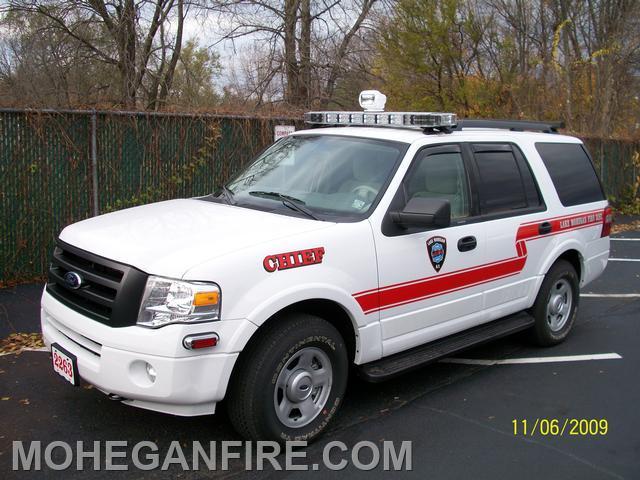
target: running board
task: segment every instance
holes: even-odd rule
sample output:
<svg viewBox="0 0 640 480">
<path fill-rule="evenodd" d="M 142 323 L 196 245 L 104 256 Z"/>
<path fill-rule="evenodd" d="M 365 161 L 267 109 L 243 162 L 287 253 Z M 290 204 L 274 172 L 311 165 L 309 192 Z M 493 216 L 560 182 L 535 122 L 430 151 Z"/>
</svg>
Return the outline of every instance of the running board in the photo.
<svg viewBox="0 0 640 480">
<path fill-rule="evenodd" d="M 453 354 L 465 349 L 527 329 L 534 325 L 534 318 L 524 311 L 516 314 L 454 334 L 418 347 L 383 358 L 363 365 L 358 368 L 360 375 L 367 381 L 376 383 L 387 380 L 396 376 Z"/>
</svg>

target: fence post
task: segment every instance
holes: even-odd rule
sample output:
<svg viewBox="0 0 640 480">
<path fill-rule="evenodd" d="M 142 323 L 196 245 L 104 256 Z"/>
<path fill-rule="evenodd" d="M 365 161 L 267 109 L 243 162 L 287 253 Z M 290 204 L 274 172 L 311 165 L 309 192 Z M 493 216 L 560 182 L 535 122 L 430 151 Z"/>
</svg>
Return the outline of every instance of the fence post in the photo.
<svg viewBox="0 0 640 480">
<path fill-rule="evenodd" d="M 611 194 L 610 190 L 607 186 L 605 178 L 605 163 L 604 140 L 602 139 L 599 140 L 600 146 L 600 178 L 602 183 L 605 187 L 605 191 L 609 194 Z"/>
<path fill-rule="evenodd" d="M 98 180 L 97 148 L 97 112 L 92 109 L 91 116 L 91 126 L 90 130 L 91 140 L 91 154 L 92 184 L 93 206 L 93 212 L 94 216 L 99 216 L 99 211 Z"/>
</svg>

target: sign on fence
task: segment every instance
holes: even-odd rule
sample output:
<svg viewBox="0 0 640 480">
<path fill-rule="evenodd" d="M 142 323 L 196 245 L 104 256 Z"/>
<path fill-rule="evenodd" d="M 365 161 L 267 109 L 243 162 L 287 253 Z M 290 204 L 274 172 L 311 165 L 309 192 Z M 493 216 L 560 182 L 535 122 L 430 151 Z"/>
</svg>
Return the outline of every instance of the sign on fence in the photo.
<svg viewBox="0 0 640 480">
<path fill-rule="evenodd" d="M 287 136 L 294 132 L 295 132 L 295 126 L 291 125 L 276 125 L 274 129 L 274 141 L 276 141 L 283 137 Z"/>
</svg>

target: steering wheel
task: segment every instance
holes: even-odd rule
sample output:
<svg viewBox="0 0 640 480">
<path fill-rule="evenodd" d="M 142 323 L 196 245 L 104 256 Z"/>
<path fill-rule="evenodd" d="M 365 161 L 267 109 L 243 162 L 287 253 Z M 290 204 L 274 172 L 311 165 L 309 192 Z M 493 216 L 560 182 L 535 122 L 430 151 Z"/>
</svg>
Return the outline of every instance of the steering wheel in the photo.
<svg viewBox="0 0 640 480">
<path fill-rule="evenodd" d="M 371 194 L 374 199 L 378 192 L 379 191 L 369 185 L 363 184 L 352 189 L 351 192 L 352 193 L 356 194 L 365 198 L 369 197 L 368 196 L 367 194 Z"/>
</svg>

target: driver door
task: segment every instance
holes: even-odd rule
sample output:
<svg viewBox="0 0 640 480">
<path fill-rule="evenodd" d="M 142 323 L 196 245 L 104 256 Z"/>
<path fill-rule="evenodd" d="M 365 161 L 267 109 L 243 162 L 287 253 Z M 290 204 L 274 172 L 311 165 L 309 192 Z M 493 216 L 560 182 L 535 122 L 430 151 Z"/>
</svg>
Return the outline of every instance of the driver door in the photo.
<svg viewBox="0 0 640 480">
<path fill-rule="evenodd" d="M 377 306 L 380 316 L 384 356 L 392 354 L 462 330 L 480 322 L 483 308 L 482 288 L 477 271 L 484 262 L 485 238 L 481 223 L 467 223 L 473 212 L 473 204 L 467 165 L 460 145 L 451 144 L 428 147 L 418 152 L 390 206 L 390 210 L 401 210 L 412 197 L 442 198 L 450 202 L 452 215 L 451 226 L 444 228 L 419 229 L 415 228 L 403 229 L 391 221 L 388 211 L 380 230 L 374 233 L 378 259 L 379 283 Z"/>
</svg>

